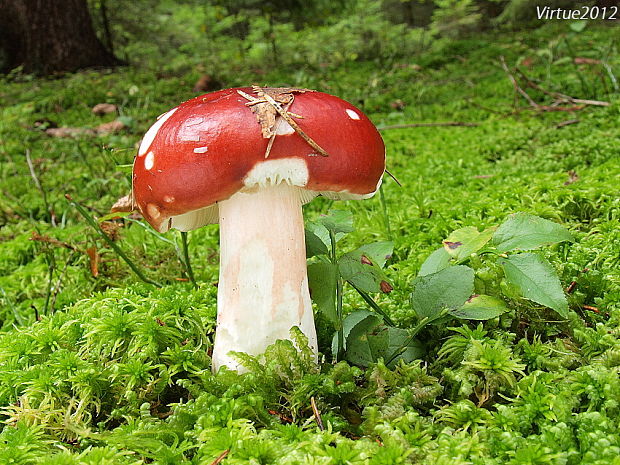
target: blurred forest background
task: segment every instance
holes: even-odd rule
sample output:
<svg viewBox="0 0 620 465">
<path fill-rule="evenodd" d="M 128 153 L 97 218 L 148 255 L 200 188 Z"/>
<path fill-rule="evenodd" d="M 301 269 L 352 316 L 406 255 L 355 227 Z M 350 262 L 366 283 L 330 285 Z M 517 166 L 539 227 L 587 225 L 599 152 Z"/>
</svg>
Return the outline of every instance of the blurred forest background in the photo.
<svg viewBox="0 0 620 465">
<path fill-rule="evenodd" d="M 566 0 L 369 0 L 179 0 L 63 0 L 0 0 L 0 71 L 49 74 L 91 67 L 125 64 L 154 67 L 164 72 L 181 73 L 196 65 L 214 81 L 250 68 L 257 71 L 274 67 L 312 70 L 339 65 L 344 62 L 376 60 L 384 66 L 405 56 L 422 54 L 433 48 L 440 49 L 450 41 L 493 29 L 533 28 L 544 24 L 536 17 L 543 7 L 573 9 L 590 5 L 598 10 L 615 6 L 616 0 L 581 2 Z"/>
</svg>

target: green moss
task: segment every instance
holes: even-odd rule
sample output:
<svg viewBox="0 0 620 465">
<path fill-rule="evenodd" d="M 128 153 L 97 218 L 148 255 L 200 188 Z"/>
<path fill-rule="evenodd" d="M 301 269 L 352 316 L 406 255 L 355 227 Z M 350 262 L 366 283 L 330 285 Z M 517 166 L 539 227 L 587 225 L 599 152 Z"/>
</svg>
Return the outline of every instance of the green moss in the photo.
<svg viewBox="0 0 620 465">
<path fill-rule="evenodd" d="M 392 239 L 396 250 L 386 269 L 395 290 L 375 300 L 403 328 L 414 324 L 416 317 L 409 303 L 410 283 L 424 260 L 451 231 L 467 225 L 482 229 L 501 223 L 510 212 L 525 211 L 566 225 L 577 240 L 544 250 L 566 288 L 574 281 L 569 298 L 571 317 L 565 322 L 540 307 L 510 302 L 510 312 L 479 327 L 447 328 L 451 323 L 429 327 L 420 335 L 428 349 L 426 359 L 389 370 L 380 362 L 365 370 L 345 364 L 315 366 L 289 342 L 277 342 L 263 358 L 244 357 L 250 373 L 211 372 L 209 355 L 215 322 L 218 241 L 216 225 L 190 233 L 190 250 L 199 288 L 189 286 L 175 248 L 179 243 L 172 233 L 160 237 L 136 221 L 115 220 L 113 239 L 152 278 L 165 284 L 160 290 L 141 283 L 65 201 L 66 192 L 100 218 L 130 188 L 129 169 L 138 140 L 157 115 L 193 95 L 189 90 L 196 71 L 176 76 L 129 68 L 111 72 L 86 72 L 52 80 L 1 82 L 0 143 L 0 409 L 6 424 L 0 433 L 0 462 L 22 464 L 208 464 L 229 449 L 225 463 L 342 464 L 614 464 L 620 454 L 620 236 L 618 95 L 593 67 L 575 67 L 570 56 L 594 56 L 615 39 L 613 28 L 589 27 L 566 43 L 567 25 L 554 24 L 526 34 L 491 35 L 455 42 L 440 41 L 420 56 L 393 55 L 390 60 L 363 62 L 344 57 L 309 74 L 288 63 L 261 76 L 262 84 L 310 87 L 330 91 L 359 105 L 379 126 L 418 121 L 477 121 L 480 126 L 394 129 L 384 131 L 389 168 L 404 185 L 385 179 L 386 219 L 378 198 L 343 205 L 354 213 L 356 230 L 343 240 L 342 251 L 371 241 Z M 527 57 L 535 57 L 526 74 L 547 89 L 579 97 L 610 101 L 607 107 L 590 106 L 576 112 L 515 110 L 512 85 L 498 65 L 501 54 L 510 66 Z M 44 117 L 61 126 L 92 127 L 104 121 L 89 112 L 93 104 L 113 101 L 131 124 L 124 133 L 93 138 L 61 139 L 49 137 L 33 125 Z M 220 76 L 230 86 L 256 81 L 256 76 L 235 62 Z M 331 201 L 318 199 L 304 208 L 310 220 L 331 209 Z M 28 149 L 49 205 L 34 185 L 23 153 Z M 345 312 L 364 308 L 364 302 L 352 291 L 345 295 Z M 612 46 L 606 56 L 611 70 L 619 75 L 620 57 Z M 309 398 L 314 397 L 326 430 L 318 430 Z M 328 344 L 330 335 L 319 317 L 321 340 Z M 541 103 L 550 103 L 548 95 L 527 89 Z M 580 120 L 560 128 L 557 124 L 570 119 Z M 50 224 L 50 210 L 54 211 L 56 227 Z"/>
</svg>

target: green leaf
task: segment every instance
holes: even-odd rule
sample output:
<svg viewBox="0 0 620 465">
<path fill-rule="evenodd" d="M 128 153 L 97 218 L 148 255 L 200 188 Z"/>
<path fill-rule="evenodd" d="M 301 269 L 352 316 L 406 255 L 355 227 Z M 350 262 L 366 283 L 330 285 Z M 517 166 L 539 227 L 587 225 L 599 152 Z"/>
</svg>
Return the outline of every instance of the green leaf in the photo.
<svg viewBox="0 0 620 465">
<path fill-rule="evenodd" d="M 438 272 L 423 276 L 418 276 L 413 283 L 413 290 L 411 294 L 411 303 L 414 310 L 420 319 L 426 317 L 433 319 L 444 309 L 456 309 L 461 307 L 473 293 L 474 285 L 474 272 L 471 268 L 461 265 L 456 265 L 444 269 Z"/>
<path fill-rule="evenodd" d="M 445 251 L 459 262 L 467 259 L 473 253 L 481 249 L 491 238 L 493 234 L 494 228 L 488 228 L 480 233 L 477 228 L 470 226 L 453 231 L 443 242 Z"/>
<path fill-rule="evenodd" d="M 394 244 L 390 241 L 383 241 L 381 242 L 376 242 L 364 245 L 349 253 L 351 255 L 359 258 L 363 255 L 372 261 L 376 265 L 381 268 L 383 268 L 388 259 L 392 256 Z"/>
<path fill-rule="evenodd" d="M 383 280 L 387 282 L 387 278 L 381 267 L 390 255 L 393 249 L 393 243 L 389 242 L 376 242 L 378 243 L 368 244 L 344 255 L 338 261 L 339 271 L 342 278 L 352 284 L 359 289 L 366 292 L 381 292 L 380 284 Z"/>
<path fill-rule="evenodd" d="M 134 212 L 113 212 L 100 217 L 96 220 L 100 223 L 111 220 L 119 218 L 123 218 L 128 216 L 132 214 Z"/>
<path fill-rule="evenodd" d="M 348 315 L 343 324 L 346 351 L 345 356 L 346 360 L 359 366 L 366 367 L 375 362 L 380 358 L 385 358 L 400 348 L 409 339 L 409 332 L 403 329 L 386 326 L 378 315 L 362 309 Z M 424 352 L 422 345 L 419 341 L 413 341 L 400 356 L 395 358 L 392 363 L 396 363 L 401 358 L 408 362 L 420 358 Z M 332 349 L 336 347 L 337 339 L 336 334 L 332 342 Z"/>
<path fill-rule="evenodd" d="M 338 269 L 334 264 L 321 262 L 308 265 L 308 281 L 312 300 L 316 303 L 317 307 L 334 326 L 338 328 L 339 322 L 335 304 L 336 290 L 338 275 Z"/>
<path fill-rule="evenodd" d="M 502 300 L 486 295 L 475 295 L 468 299 L 461 308 L 449 311 L 452 315 L 462 319 L 479 320 L 486 320 L 494 318 L 509 310 L 508 309 Z"/>
<path fill-rule="evenodd" d="M 368 311 L 362 310 L 348 315 L 343 324 L 343 330 L 345 338 L 345 358 L 352 363 L 362 366 L 367 366 L 374 361 L 385 351 L 388 346 L 387 334 L 382 329 L 373 335 L 374 330 L 381 325 L 382 321 L 379 316 Z M 335 334 L 332 344 L 332 350 L 336 346 L 337 334 Z"/>
<path fill-rule="evenodd" d="M 305 230 L 310 232 L 316 236 L 325 246 L 328 251 L 331 246 L 330 234 L 326 227 L 322 224 L 317 222 L 307 222 Z M 340 235 L 342 238 L 342 232 Z"/>
<path fill-rule="evenodd" d="M 381 292 L 380 285 L 381 281 L 387 281 L 385 274 L 379 267 L 362 263 L 360 258 L 347 254 L 338 259 L 338 267 L 340 275 L 343 279 L 349 282 L 359 289 L 366 292 Z"/>
<path fill-rule="evenodd" d="M 389 341 L 387 350 L 383 357 L 384 359 L 398 350 L 406 343 L 410 333 L 404 329 L 393 327 L 388 327 L 388 339 Z M 426 352 L 421 341 L 414 339 L 407 347 L 403 353 L 394 358 L 394 360 L 390 363 L 390 367 L 393 367 L 398 361 L 402 359 L 407 363 L 422 358 Z"/>
<path fill-rule="evenodd" d="M 418 276 L 423 276 L 438 272 L 448 267 L 449 264 L 452 257 L 451 258 L 450 254 L 442 247 L 433 252 L 429 256 L 421 266 Z"/>
<path fill-rule="evenodd" d="M 543 258 L 533 253 L 522 253 L 510 256 L 508 259 L 500 259 L 500 263 L 503 267 L 506 278 L 511 284 L 518 288 L 523 297 L 532 301 L 553 309 L 564 318 L 568 317 L 568 306 L 565 294 L 558 277 L 551 264 Z"/>
<path fill-rule="evenodd" d="M 306 258 L 309 258 L 318 255 L 328 255 L 328 247 L 319 236 L 309 229 L 305 229 Z"/>
<path fill-rule="evenodd" d="M 509 216 L 507 220 L 499 227 L 493 236 L 492 242 L 500 252 L 508 252 L 516 249 L 525 250 L 530 250 L 545 245 L 574 240 L 569 231 L 561 225 L 527 213 L 520 212 Z"/>
<path fill-rule="evenodd" d="M 373 327 L 382 322 L 381 317 L 374 313 L 367 310 L 359 310 L 351 313 L 344 319 L 343 324 L 344 347 L 347 348 L 347 340 L 352 329 L 359 324 L 366 325 L 375 325 Z M 338 334 L 335 331 L 332 342 L 332 352 L 336 353 L 337 338 Z"/>
<path fill-rule="evenodd" d="M 354 231 L 352 213 L 348 211 L 336 210 L 330 210 L 327 215 L 321 216 L 318 221 L 327 228 L 327 230 L 337 233 L 348 233 Z"/>
</svg>

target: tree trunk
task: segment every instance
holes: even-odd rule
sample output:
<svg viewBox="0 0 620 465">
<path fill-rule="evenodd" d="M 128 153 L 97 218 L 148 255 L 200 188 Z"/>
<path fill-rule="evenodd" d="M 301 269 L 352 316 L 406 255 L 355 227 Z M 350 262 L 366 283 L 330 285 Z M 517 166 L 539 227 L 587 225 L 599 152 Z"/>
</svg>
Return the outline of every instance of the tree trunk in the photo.
<svg viewBox="0 0 620 465">
<path fill-rule="evenodd" d="M 21 65 L 24 72 L 45 75 L 57 72 L 72 71 L 84 68 L 114 66 L 122 63 L 111 52 L 107 50 L 96 36 L 85 0 L 0 0 L 0 51 L 4 56 L 0 55 L 0 69 L 7 71 Z"/>
</svg>

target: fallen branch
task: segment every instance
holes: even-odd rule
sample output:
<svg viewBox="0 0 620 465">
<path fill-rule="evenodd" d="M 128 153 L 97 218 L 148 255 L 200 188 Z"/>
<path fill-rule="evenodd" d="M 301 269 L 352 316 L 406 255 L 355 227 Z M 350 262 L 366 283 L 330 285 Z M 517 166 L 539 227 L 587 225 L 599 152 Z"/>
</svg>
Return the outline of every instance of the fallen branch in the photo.
<svg viewBox="0 0 620 465">
<path fill-rule="evenodd" d="M 558 129 L 566 126 L 579 123 L 581 121 L 578 119 L 572 119 L 564 121 L 563 121 L 555 125 L 555 128 L 559 128 Z"/>
<path fill-rule="evenodd" d="M 320 430 L 323 431 L 325 430 L 320 413 L 317 407 L 315 400 L 316 399 L 312 396 L 310 399 L 311 405 L 313 412 L 315 420 Z"/>
<path fill-rule="evenodd" d="M 474 127 L 479 126 L 479 123 L 463 122 L 430 122 L 426 123 L 422 123 L 400 124 L 377 127 L 379 131 L 394 129 L 412 128 L 419 127 Z"/>
<path fill-rule="evenodd" d="M 48 243 L 54 246 L 68 249 L 74 251 L 79 251 L 78 248 L 66 242 L 58 240 L 58 239 L 50 237 L 46 235 L 42 235 L 37 232 L 33 231 L 31 234 L 30 240 L 32 241 Z"/>
<path fill-rule="evenodd" d="M 539 105 L 529 96 L 529 94 L 520 87 L 516 79 L 509 69 L 507 65 L 503 56 L 500 56 L 500 61 L 502 68 L 507 75 L 513 86 L 514 90 L 525 98 L 532 107 L 538 109 Z"/>
<path fill-rule="evenodd" d="M 575 105 L 592 106 L 601 106 L 606 107 L 610 105 L 610 102 L 594 100 L 574 98 L 568 95 L 558 92 L 548 90 L 542 87 L 525 74 L 526 73 L 517 67 L 517 72 L 525 79 L 528 86 L 556 99 L 556 104 L 563 103 L 571 103 Z M 582 107 L 578 109 L 584 108 Z"/>
<path fill-rule="evenodd" d="M 226 449 L 210 464 L 213 465 L 219 465 L 227 456 L 230 453 L 230 449 Z"/>
</svg>

